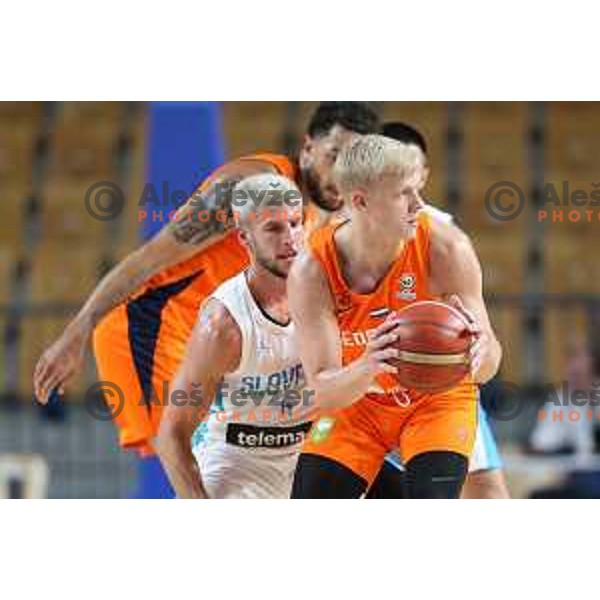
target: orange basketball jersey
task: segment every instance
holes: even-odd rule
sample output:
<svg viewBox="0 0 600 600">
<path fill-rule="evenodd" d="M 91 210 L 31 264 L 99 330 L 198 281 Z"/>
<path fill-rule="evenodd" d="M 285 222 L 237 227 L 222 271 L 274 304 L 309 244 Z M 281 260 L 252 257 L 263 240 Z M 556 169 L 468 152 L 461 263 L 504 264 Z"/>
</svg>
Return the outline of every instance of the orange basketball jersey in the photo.
<svg viewBox="0 0 600 600">
<path fill-rule="evenodd" d="M 429 291 L 429 271 L 430 217 L 424 211 L 419 214 L 415 236 L 405 242 L 392 266 L 373 292 L 368 294 L 360 294 L 349 289 L 343 277 L 338 257 L 335 241 L 335 233 L 349 222 L 334 223 L 312 233 L 309 243 L 312 254 L 324 269 L 332 292 L 340 330 L 344 365 L 354 361 L 363 353 L 371 331 L 381 324 L 391 312 L 397 311 L 416 301 L 436 299 Z M 370 395 L 385 403 L 404 403 L 405 397 L 392 374 L 383 373 L 377 376 L 376 383 L 372 388 Z M 410 394 L 411 400 L 416 400 L 423 394 L 411 389 Z"/>
<path fill-rule="evenodd" d="M 303 447 L 303 453 L 315 454 L 340 463 L 364 479 L 369 486 L 379 471 L 386 453 L 397 449 L 405 462 L 422 453 L 434 451 L 449 451 L 469 456 L 473 447 L 477 410 L 475 387 L 468 377 L 452 390 L 438 394 L 403 389 L 392 374 L 384 373 L 377 376 L 368 392 L 353 404 L 344 408 L 323 410 L 320 418 Z M 430 291 L 429 271 L 430 227 L 429 216 L 423 212 L 419 215 L 415 236 L 398 249 L 398 256 L 375 290 L 368 294 L 359 294 L 348 288 L 341 270 L 335 240 L 335 232 L 349 223 L 334 223 L 314 232 L 309 243 L 313 255 L 325 271 L 333 297 L 340 332 L 343 365 L 352 362 L 364 352 L 371 331 L 381 324 L 390 312 L 399 310 L 415 301 L 434 299 Z"/>
<path fill-rule="evenodd" d="M 214 287 L 235 275 L 248 266 L 249 262 L 248 254 L 239 240 L 237 232 L 234 228 L 224 238 L 185 261 L 165 270 L 151 278 L 146 284 L 145 289 L 150 289 L 163 286 L 174 281 L 179 281 L 200 272 L 203 275 L 189 286 L 185 297 L 180 297 L 181 304 L 187 304 L 188 297 L 192 307 L 198 307 L 197 299 L 198 294 L 205 295 L 207 287 Z M 297 175 L 296 165 L 287 156 L 265 153 L 242 157 L 237 160 L 267 163 L 274 167 L 280 174 L 294 181 Z M 210 183 L 221 171 L 222 167 L 214 172 L 200 187 L 200 191 L 206 188 Z"/>
</svg>

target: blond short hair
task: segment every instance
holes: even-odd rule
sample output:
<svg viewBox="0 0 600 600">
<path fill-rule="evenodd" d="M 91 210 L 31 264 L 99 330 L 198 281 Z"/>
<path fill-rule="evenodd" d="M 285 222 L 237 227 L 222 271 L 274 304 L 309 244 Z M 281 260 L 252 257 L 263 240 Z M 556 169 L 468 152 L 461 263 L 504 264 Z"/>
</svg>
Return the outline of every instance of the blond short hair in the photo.
<svg viewBox="0 0 600 600">
<path fill-rule="evenodd" d="M 276 211 L 278 207 L 285 208 L 284 199 L 288 193 L 295 192 L 294 198 L 298 199 L 298 210 L 302 209 L 301 195 L 296 183 L 282 175 L 266 173 L 249 176 L 241 180 L 234 188 L 232 194 L 233 209 L 238 219 L 238 224 L 243 227 L 261 210 L 273 206 L 272 210 Z M 270 206 L 270 202 L 275 203 Z"/>
<path fill-rule="evenodd" d="M 422 165 L 421 151 L 415 145 L 408 145 L 380 135 L 373 134 L 358 137 L 341 150 L 336 160 L 333 171 L 333 175 L 342 193 L 347 193 L 358 187 L 366 187 L 385 175 L 393 175 L 401 177 L 409 176 Z"/>
</svg>

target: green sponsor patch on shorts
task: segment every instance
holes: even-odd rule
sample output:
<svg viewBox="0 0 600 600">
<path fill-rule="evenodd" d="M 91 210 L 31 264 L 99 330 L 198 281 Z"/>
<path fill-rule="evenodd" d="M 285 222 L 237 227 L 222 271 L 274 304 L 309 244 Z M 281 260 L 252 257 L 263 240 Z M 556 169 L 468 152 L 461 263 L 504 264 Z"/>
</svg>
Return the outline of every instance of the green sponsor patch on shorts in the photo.
<svg viewBox="0 0 600 600">
<path fill-rule="evenodd" d="M 311 438 L 314 443 L 320 443 L 328 438 L 332 430 L 335 423 L 335 418 L 331 417 L 321 417 L 315 424 L 311 430 Z"/>
</svg>

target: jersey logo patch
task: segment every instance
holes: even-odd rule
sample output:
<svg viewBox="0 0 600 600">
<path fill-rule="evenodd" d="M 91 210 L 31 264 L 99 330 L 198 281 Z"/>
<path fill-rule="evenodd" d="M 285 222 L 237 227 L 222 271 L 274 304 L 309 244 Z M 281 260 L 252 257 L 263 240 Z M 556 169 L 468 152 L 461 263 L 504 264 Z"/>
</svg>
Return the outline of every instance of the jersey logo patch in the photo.
<svg viewBox="0 0 600 600">
<path fill-rule="evenodd" d="M 335 423 L 335 418 L 331 417 L 321 417 L 315 424 L 312 429 L 310 434 L 311 438 L 314 443 L 320 443 L 326 440 L 329 436 L 332 430 Z"/>
<path fill-rule="evenodd" d="M 352 309 L 353 308 L 353 304 L 349 293 L 346 292 L 338 295 L 335 300 L 336 305 L 337 313 L 342 313 Z"/>
<path fill-rule="evenodd" d="M 258 353 L 270 353 L 272 352 L 272 348 L 267 344 L 265 342 L 262 338 L 258 343 L 257 349 Z"/>
<path fill-rule="evenodd" d="M 415 293 L 416 280 L 415 275 L 411 273 L 402 274 L 399 280 L 399 285 L 400 291 L 396 295 L 401 299 L 411 301 L 416 299 L 416 291 Z"/>
</svg>

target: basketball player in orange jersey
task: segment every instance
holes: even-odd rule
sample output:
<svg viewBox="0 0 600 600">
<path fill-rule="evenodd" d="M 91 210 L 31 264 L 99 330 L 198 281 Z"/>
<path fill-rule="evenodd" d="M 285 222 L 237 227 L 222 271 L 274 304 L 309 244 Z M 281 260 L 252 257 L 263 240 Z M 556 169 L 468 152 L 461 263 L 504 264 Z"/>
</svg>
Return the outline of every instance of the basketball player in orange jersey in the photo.
<svg viewBox="0 0 600 600">
<path fill-rule="evenodd" d="M 474 450 L 470 458 L 468 475 L 462 493 L 462 499 L 508 499 L 510 496 L 503 472 L 503 465 L 499 450 L 485 410 L 482 405 L 487 391 L 487 385 L 479 389 L 480 404 Z M 384 498 L 390 493 L 397 498 L 397 490 L 403 488 L 403 467 L 396 454 L 389 454 L 369 493 L 369 497 Z M 389 122 L 383 124 L 381 132 L 384 136 L 418 148 L 422 154 L 424 167 L 423 188 L 426 186 L 429 175 L 427 143 L 424 136 L 411 125 L 400 122 Z M 436 209 L 428 203 L 430 215 L 452 227 L 456 227 L 452 215 Z"/>
<path fill-rule="evenodd" d="M 301 357 L 310 389 L 316 392 L 316 402 L 324 412 L 314 426 L 299 458 L 292 493 L 293 498 L 361 498 L 377 474 L 387 453 L 397 447 L 406 466 L 406 492 L 411 498 L 458 498 L 465 479 L 477 424 L 476 385 L 496 374 L 502 351 L 492 329 L 482 295 L 481 271 L 478 260 L 465 234 L 439 222 L 422 210 L 418 193 L 422 178 L 422 158 L 418 149 L 378 135 L 366 135 L 357 139 L 341 150 L 334 168 L 335 180 L 348 208 L 349 220 L 331 224 L 312 233 L 308 252 L 296 260 L 288 281 L 291 314 L 297 328 Z M 449 297 L 470 318 L 477 333 L 471 364 L 473 373 L 447 392 L 432 394 L 400 388 L 388 360 L 398 356 L 398 350 L 390 346 L 397 338 L 394 312 L 414 301 Z"/>
<path fill-rule="evenodd" d="M 341 206 L 342 201 L 331 179 L 331 169 L 340 148 L 355 135 L 373 132 L 378 128 L 377 116 L 366 104 L 355 102 L 329 102 L 320 104 L 311 118 L 297 164 L 287 157 L 273 154 L 259 154 L 235 160 L 218 169 L 200 188 L 201 203 L 197 193 L 179 212 L 180 218 L 124 259 L 99 283 L 75 318 L 69 323 L 61 336 L 41 356 L 34 373 L 35 392 L 40 402 L 46 403 L 51 392 L 57 388 L 62 391 L 70 378 L 81 369 L 87 344 L 92 337 L 99 379 L 117 384 L 124 394 L 124 406 L 117 418 L 120 444 L 144 455 L 153 454 L 152 440 L 156 434 L 163 410 L 165 385 L 172 380 L 181 360 L 200 305 L 222 282 L 243 270 L 248 264 L 248 254 L 240 242 L 231 220 L 218 219 L 219 212 L 231 212 L 230 198 L 224 191 L 249 175 L 271 173 L 283 175 L 297 182 L 304 196 L 311 200 L 313 224 L 318 225 Z M 207 209 L 213 217 L 205 221 L 197 216 Z"/>
</svg>

